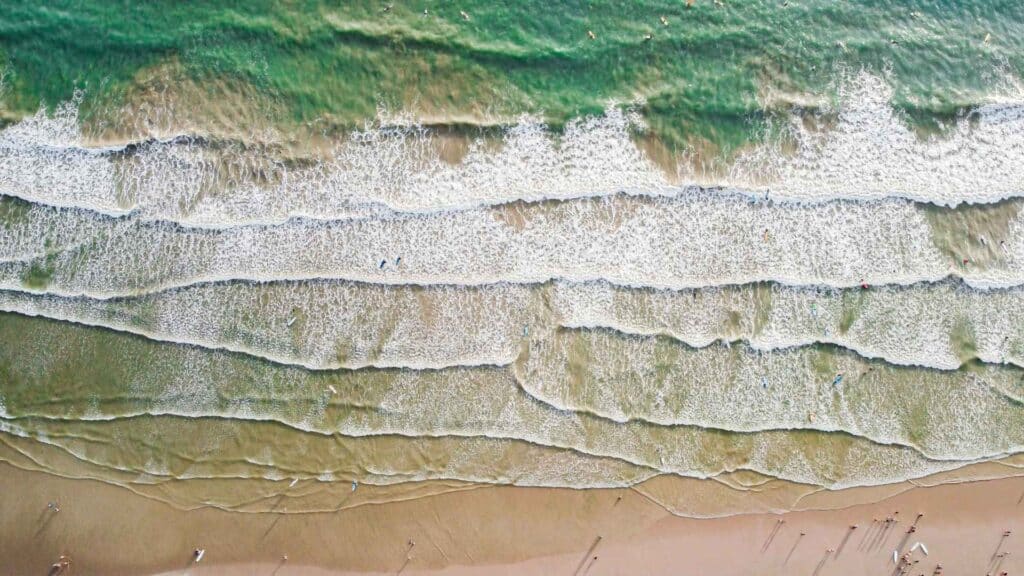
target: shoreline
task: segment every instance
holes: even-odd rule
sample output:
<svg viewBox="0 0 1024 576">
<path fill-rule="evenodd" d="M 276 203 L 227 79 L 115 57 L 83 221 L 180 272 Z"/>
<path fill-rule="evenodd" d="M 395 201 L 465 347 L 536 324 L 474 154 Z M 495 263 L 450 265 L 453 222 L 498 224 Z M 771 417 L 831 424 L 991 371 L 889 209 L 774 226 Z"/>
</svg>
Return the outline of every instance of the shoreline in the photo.
<svg viewBox="0 0 1024 576">
<path fill-rule="evenodd" d="M 19 469 L 5 463 L 0 464 L 0 508 L 6 511 L 0 527 L 0 555 L 11 573 L 42 573 L 64 553 L 72 559 L 71 574 L 276 574 L 400 574 L 460 576 L 483 574 L 635 574 L 639 565 L 648 574 L 701 573 L 713 568 L 716 574 L 875 574 L 894 570 L 892 550 L 906 551 L 920 541 L 930 550 L 927 556 L 918 548 L 911 574 L 931 574 L 939 563 L 948 574 L 1014 573 L 1024 567 L 1024 477 L 916 487 L 870 504 L 856 503 L 841 509 L 749 514 L 707 519 L 674 516 L 634 489 L 583 490 L 510 487 L 489 487 L 326 513 L 287 514 L 230 512 L 211 508 L 183 511 L 116 486 L 90 480 L 75 480 Z M 205 548 L 203 563 L 193 564 L 192 550 Z M 60 514 L 48 510 L 47 501 L 60 501 Z M 922 511 L 915 534 L 905 531 Z"/>
</svg>

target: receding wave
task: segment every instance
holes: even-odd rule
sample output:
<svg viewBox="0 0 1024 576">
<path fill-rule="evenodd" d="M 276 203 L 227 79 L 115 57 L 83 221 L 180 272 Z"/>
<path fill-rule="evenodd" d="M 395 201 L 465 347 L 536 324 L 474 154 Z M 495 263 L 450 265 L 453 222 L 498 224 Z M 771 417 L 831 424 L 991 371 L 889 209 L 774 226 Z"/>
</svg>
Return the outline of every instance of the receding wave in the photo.
<svg viewBox="0 0 1024 576">
<path fill-rule="evenodd" d="M 238 512 L 294 513 L 335 511 L 368 505 L 409 500 L 447 493 L 481 488 L 492 485 L 448 480 L 379 484 L 360 483 L 357 490 L 351 490 L 349 483 L 290 479 L 274 480 L 254 478 L 203 478 L 181 479 L 158 475 L 133 473 L 96 465 L 75 457 L 61 448 L 18 436 L 0 434 L 0 460 L 22 469 L 47 473 L 67 478 L 95 480 L 126 488 L 142 496 L 164 502 L 180 509 L 189 510 L 210 506 Z"/>
<path fill-rule="evenodd" d="M 283 427 L 275 423 L 232 419 L 184 419 L 165 415 L 132 417 L 108 421 L 30 419 L 0 420 L 1 433 L 31 440 L 20 444 L 24 451 L 31 451 L 33 443 L 54 446 L 85 462 L 117 471 L 185 479 L 196 478 L 314 479 L 331 482 L 365 482 L 378 485 L 435 479 L 445 479 L 487 483 L 582 488 L 629 486 L 656 475 L 657 471 L 612 457 L 598 457 L 574 450 L 541 445 L 518 439 L 450 436 L 418 437 L 388 435 L 352 436 L 313 434 Z M 935 462 L 914 467 L 903 457 L 883 459 L 911 478 L 962 467 L 969 462 Z M 847 448 L 843 455 L 849 458 L 875 457 L 879 450 L 860 451 L 855 443 L 826 442 L 804 457 L 823 449 Z M 162 438 L 170 434 L 176 439 L 147 450 L 150 438 Z M 738 465 L 731 470 L 751 469 L 770 476 L 770 472 L 757 470 L 758 462 L 753 469 Z M 703 479 L 725 472 L 705 475 L 682 474 Z"/>
<path fill-rule="evenodd" d="M 118 471 L 185 479 L 198 478 L 315 479 L 325 482 L 363 482 L 379 485 L 438 479 L 530 486 L 570 486 L 585 488 L 629 486 L 652 476 L 655 472 L 622 462 L 513 440 L 485 438 L 429 437 L 414 438 L 381 436 L 354 437 L 307 434 L 270 423 L 212 420 L 195 427 L 195 422 L 171 417 L 141 417 L 110 422 L 10 421 L 0 420 L 1 432 L 61 448 L 79 460 Z M 153 437 L 163 439 L 159 447 L 147 449 Z M 19 448 L 31 454 L 31 443 L 21 442 Z"/>
<path fill-rule="evenodd" d="M 21 468 L 73 478 L 87 478 L 125 487 L 139 494 L 184 509 L 213 506 L 231 511 L 289 513 L 336 511 L 371 504 L 415 499 L 431 495 L 478 488 L 491 485 L 447 480 L 376 485 L 364 482 L 352 490 L 349 482 L 327 482 L 316 479 L 283 478 L 279 480 L 256 478 L 202 478 L 180 479 L 167 476 L 134 473 L 96 465 L 75 457 L 61 448 L 18 436 L 0 433 L 0 459 Z M 824 490 L 818 487 L 786 482 L 748 471 L 727 473 L 708 479 L 694 479 L 670 475 L 660 475 L 633 486 L 637 491 L 674 514 L 693 517 L 713 517 L 752 512 L 779 512 L 795 509 L 829 509 L 848 506 L 851 501 L 868 501 L 894 495 L 914 485 L 929 486 L 953 482 L 1020 475 L 1020 458 L 1007 458 L 963 467 L 895 485 L 839 491 Z"/>
</svg>

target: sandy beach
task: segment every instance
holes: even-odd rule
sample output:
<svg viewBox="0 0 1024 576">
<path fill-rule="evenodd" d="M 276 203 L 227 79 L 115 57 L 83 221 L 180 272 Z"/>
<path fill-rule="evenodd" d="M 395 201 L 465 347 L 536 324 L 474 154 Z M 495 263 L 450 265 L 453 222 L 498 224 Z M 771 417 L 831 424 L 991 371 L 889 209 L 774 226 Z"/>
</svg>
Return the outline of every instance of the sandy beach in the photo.
<svg viewBox="0 0 1024 576">
<path fill-rule="evenodd" d="M 43 573 L 64 554 L 71 559 L 70 574 L 432 574 L 702 574 L 897 574 L 892 552 L 911 552 L 909 574 L 934 574 L 940 564 L 945 574 L 1013 574 L 1022 568 L 1024 524 L 1024 477 L 913 488 L 882 501 L 835 510 L 743 515 L 710 519 L 675 517 L 636 490 L 587 490 L 486 487 L 386 504 L 368 505 L 333 513 L 296 514 L 240 513 L 208 508 L 184 511 L 108 484 L 25 471 L 3 463 L 0 476 L 0 509 L 4 510 L 0 536 L 0 552 L 7 574 Z M 201 563 L 193 563 L 193 549 L 206 550 Z M 53 512 L 46 504 L 58 500 L 61 511 Z M 834 505 L 845 495 L 841 492 L 830 495 Z"/>
</svg>

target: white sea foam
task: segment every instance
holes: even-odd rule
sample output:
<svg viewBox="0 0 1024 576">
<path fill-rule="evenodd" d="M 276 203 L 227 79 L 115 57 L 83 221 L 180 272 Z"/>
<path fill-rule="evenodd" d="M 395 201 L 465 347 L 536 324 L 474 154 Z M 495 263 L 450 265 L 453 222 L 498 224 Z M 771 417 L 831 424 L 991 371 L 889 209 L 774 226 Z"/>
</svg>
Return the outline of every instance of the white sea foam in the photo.
<svg viewBox="0 0 1024 576">
<path fill-rule="evenodd" d="M 181 138 L 145 143 L 132 151 L 84 148 L 77 126 L 76 102 L 63 106 L 50 118 L 44 111 L 0 133 L 0 157 L 6 166 L 0 177 L 0 192 L 35 202 L 59 206 L 73 206 L 115 216 L 135 212 L 147 219 L 163 219 L 196 226 L 217 227 L 258 223 L 278 223 L 292 217 L 343 219 L 390 211 L 419 213 L 479 207 L 519 200 L 533 201 L 607 195 L 626 190 L 646 194 L 675 193 L 668 181 L 632 142 L 630 133 L 642 123 L 635 112 L 609 107 L 604 115 L 571 121 L 560 135 L 554 135 L 537 118 L 526 116 L 505 130 L 498 149 L 479 140 L 471 144 L 465 157 L 455 165 L 444 161 L 436 150 L 434 134 L 409 122 L 389 118 L 354 133 L 324 160 L 307 167 L 288 166 L 268 151 L 253 152 L 228 145 L 211 150 L 200 140 Z"/>
<path fill-rule="evenodd" d="M 898 197 L 953 207 L 963 202 L 984 203 L 1020 196 L 1024 191 L 1024 93 L 1006 94 L 999 101 L 978 106 L 955 120 L 942 134 L 921 139 L 891 104 L 893 91 L 882 77 L 862 71 L 840 84 L 838 106 L 822 114 L 835 117 L 834 125 L 818 130 L 809 129 L 799 116 L 794 115 L 784 136 L 795 144 L 795 152 L 785 151 L 788 147 L 773 139 L 741 156 L 732 169 L 729 179 L 742 187 L 761 180 L 775 199 L 809 201 L 840 198 L 865 200 Z"/>
<path fill-rule="evenodd" d="M 78 116 L 78 106 L 82 98 L 79 93 L 74 100 L 59 106 L 50 114 L 43 108 L 36 114 L 0 131 L 0 193 L 17 196 L 27 200 L 55 206 L 94 209 L 109 213 L 126 213 L 118 204 L 114 164 L 99 151 L 84 147 Z"/>
<path fill-rule="evenodd" d="M 73 249 L 94 241 L 96 237 L 111 233 L 127 224 L 127 221 L 117 222 L 79 210 L 56 210 L 42 205 L 22 203 L 9 197 L 0 197 L 0 262 L 22 261 L 69 249 Z"/>
<path fill-rule="evenodd" d="M 202 285 L 135 298 L 104 300 L 39 297 L 17 292 L 0 292 L 0 309 L 124 331 L 159 340 L 241 352 L 278 362 L 319 369 L 375 367 L 436 368 L 457 365 L 505 365 L 515 360 L 524 331 L 535 322 L 536 311 L 542 304 L 528 286 L 503 284 L 474 288 L 447 286 L 389 286 L 344 282 L 291 282 L 263 284 L 238 283 Z"/>
<path fill-rule="evenodd" d="M 0 310 L 115 329 L 159 340 L 234 351 L 313 369 L 377 367 L 438 368 L 456 365 L 509 365 L 518 356 L 522 341 L 543 336 L 561 326 L 572 328 L 609 328 L 626 334 L 670 336 L 693 347 L 741 341 L 762 352 L 820 343 L 833 344 L 888 363 L 954 370 L 969 360 L 1024 365 L 1024 290 L 973 290 L 955 282 L 842 290 L 761 284 L 683 291 L 622 288 L 603 282 L 530 285 L 498 284 L 478 287 L 382 285 L 345 282 L 306 281 L 294 282 L 204 284 L 131 298 L 101 299 L 40 296 L 18 291 L 0 291 Z"/>
<path fill-rule="evenodd" d="M 235 279 L 266 280 L 325 278 L 396 284 L 444 284 L 537 283 L 556 278 L 578 281 L 603 279 L 619 285 L 677 289 L 767 281 L 793 285 L 849 286 L 915 283 L 959 276 L 971 285 L 983 287 L 1015 286 L 1024 282 L 1024 225 L 1021 214 L 988 245 L 1000 245 L 992 258 L 962 263 L 938 248 L 954 230 L 935 229 L 925 209 L 908 201 L 890 200 L 869 203 L 840 201 L 797 206 L 755 201 L 739 196 L 707 193 L 674 199 L 644 199 L 626 196 L 438 214 L 407 218 L 326 223 L 301 221 L 281 226 L 204 230 L 186 229 L 166 224 L 114 220 L 110 233 L 94 235 L 75 250 L 62 250 L 45 258 L 0 264 L 0 288 L 22 290 L 33 276 L 42 276 L 47 293 L 104 297 L 136 294 L 198 283 Z M 71 216 L 53 211 L 50 216 L 35 218 L 23 225 L 45 239 L 51 223 Z"/>
<path fill-rule="evenodd" d="M 852 350 L 865 357 L 882 359 L 890 363 L 953 370 L 974 357 L 986 362 L 1024 365 L 1024 292 L 1019 288 L 1004 290 L 974 290 L 953 282 L 896 287 L 857 288 L 844 290 L 762 285 L 679 291 L 628 289 L 601 282 L 580 284 L 559 282 L 552 303 L 562 325 L 575 328 L 609 328 L 628 334 L 670 336 L 694 347 L 705 347 L 717 341 L 745 341 L 755 350 L 764 352 L 817 343 L 830 343 Z"/>
<path fill-rule="evenodd" d="M 991 202 L 1024 194 L 1024 94 L 1006 94 L 997 102 L 983 103 L 955 122 L 945 134 L 921 139 L 891 105 L 892 91 L 882 77 L 863 72 L 841 82 L 838 108 L 825 112 L 836 117 L 835 126 L 817 132 L 806 128 L 796 114 L 785 137 L 796 142 L 796 151 L 773 139 L 743 154 L 724 178 L 693 177 L 682 167 L 682 184 L 670 180 L 635 143 L 632 135 L 644 129 L 637 112 L 610 105 L 602 116 L 575 119 L 556 135 L 534 116 L 524 116 L 504 130 L 497 147 L 481 139 L 471 143 L 466 155 L 453 164 L 441 158 L 439 135 L 407 118 L 383 117 L 355 132 L 322 159 L 305 166 L 286 162 L 271 149 L 227 144 L 215 146 L 193 138 L 146 140 L 136 147 L 87 147 L 76 116 L 79 98 L 59 107 L 50 116 L 44 110 L 0 132 L 0 193 L 56 206 L 77 207 L 114 215 L 137 213 L 148 219 L 163 219 L 194 226 L 223 227 L 259 223 L 278 223 L 292 217 L 340 219 L 394 212 L 428 213 L 516 202 L 601 196 L 623 192 L 653 196 L 689 194 L 691 184 L 729 187 L 759 197 L 768 187 L 771 197 L 802 202 L 838 199 L 868 200 L 895 197 L 944 205 Z"/>
</svg>

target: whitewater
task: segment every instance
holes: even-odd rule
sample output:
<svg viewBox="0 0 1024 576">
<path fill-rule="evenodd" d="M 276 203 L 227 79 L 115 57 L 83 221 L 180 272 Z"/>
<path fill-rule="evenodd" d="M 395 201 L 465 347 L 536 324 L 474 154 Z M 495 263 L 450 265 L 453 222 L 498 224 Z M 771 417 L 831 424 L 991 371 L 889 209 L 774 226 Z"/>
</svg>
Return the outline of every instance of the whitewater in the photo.
<svg viewBox="0 0 1024 576">
<path fill-rule="evenodd" d="M 767 123 L 764 134 L 720 167 L 655 163 L 644 150 L 642 106 L 616 106 L 553 131 L 534 115 L 510 120 L 493 136 L 470 137 L 457 159 L 441 152 L 442 135 L 405 116 L 385 113 L 325 148 L 302 156 L 275 142 L 242 142 L 196 133 L 150 133 L 115 144 L 93 142 L 79 114 L 82 97 L 0 129 L 0 377 L 0 457 L 23 466 L 131 485 L 139 479 L 359 483 L 382 486 L 432 481 L 584 488 L 635 486 L 660 475 L 710 480 L 741 471 L 820 490 L 893 484 L 982 463 L 1008 461 L 1024 449 L 1024 96 L 1012 90 L 964 111 L 933 134 L 922 135 L 892 103 L 894 93 L 881 75 L 860 72 L 843 79 L 833 100 Z"/>
</svg>

